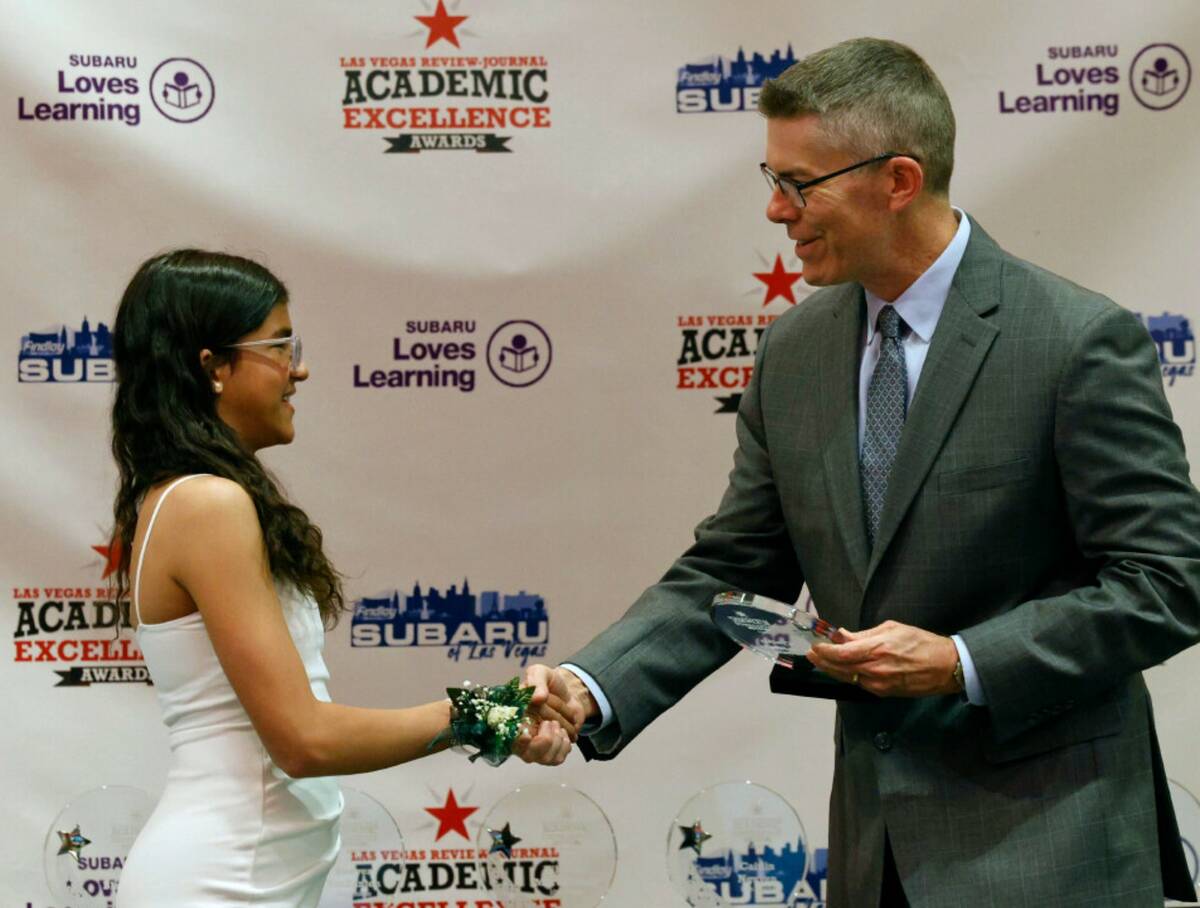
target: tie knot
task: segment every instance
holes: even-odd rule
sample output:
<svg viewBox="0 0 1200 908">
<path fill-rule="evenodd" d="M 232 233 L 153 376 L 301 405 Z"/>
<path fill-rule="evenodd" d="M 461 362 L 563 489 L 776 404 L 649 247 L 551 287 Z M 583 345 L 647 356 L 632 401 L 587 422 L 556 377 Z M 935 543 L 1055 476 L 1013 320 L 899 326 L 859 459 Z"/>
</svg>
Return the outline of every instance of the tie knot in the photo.
<svg viewBox="0 0 1200 908">
<path fill-rule="evenodd" d="M 879 313 L 877 320 L 877 326 L 880 333 L 885 337 L 889 339 L 894 339 L 900 336 L 902 321 L 894 307 L 888 305 L 883 307 Z"/>
</svg>

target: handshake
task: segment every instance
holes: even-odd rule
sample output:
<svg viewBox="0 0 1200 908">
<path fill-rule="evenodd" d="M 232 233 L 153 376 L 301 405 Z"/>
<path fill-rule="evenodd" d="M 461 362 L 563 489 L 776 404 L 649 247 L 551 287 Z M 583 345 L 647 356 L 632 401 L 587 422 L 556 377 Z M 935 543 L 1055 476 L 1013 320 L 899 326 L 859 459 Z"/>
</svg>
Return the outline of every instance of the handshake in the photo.
<svg viewBox="0 0 1200 908">
<path fill-rule="evenodd" d="M 858 632 L 839 628 L 833 641 L 815 643 L 805 656 L 813 667 L 832 679 L 857 686 L 875 696 L 910 698 L 963 693 L 965 677 L 957 645 L 952 638 L 890 620 Z M 525 669 L 523 685 L 535 688 L 526 713 L 530 723 L 515 744 L 512 752 L 527 762 L 556 766 L 564 761 L 585 722 L 600 719 L 601 712 L 591 692 L 580 678 L 566 668 L 535 664 Z"/>
<path fill-rule="evenodd" d="M 533 687 L 534 691 L 527 712 L 529 725 L 516 742 L 513 753 L 526 762 L 547 765 L 559 765 L 566 759 L 585 722 L 600 719 L 600 710 L 591 693 L 580 678 L 565 668 L 557 668 L 542 664 L 533 664 L 526 669 L 522 679 L 524 686 Z"/>
</svg>

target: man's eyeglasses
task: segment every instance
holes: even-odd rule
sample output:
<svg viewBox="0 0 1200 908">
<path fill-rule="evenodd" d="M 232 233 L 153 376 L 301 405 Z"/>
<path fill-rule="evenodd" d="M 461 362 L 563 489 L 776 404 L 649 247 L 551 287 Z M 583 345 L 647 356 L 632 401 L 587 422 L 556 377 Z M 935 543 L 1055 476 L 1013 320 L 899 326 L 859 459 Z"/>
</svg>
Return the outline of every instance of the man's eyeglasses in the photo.
<svg viewBox="0 0 1200 908">
<path fill-rule="evenodd" d="M 286 365 L 291 372 L 299 371 L 302 363 L 302 344 L 300 336 L 294 334 L 290 336 L 229 344 L 225 346 L 230 349 L 247 349 L 263 347 L 282 365 Z"/>
<path fill-rule="evenodd" d="M 808 181 L 799 181 L 776 173 L 764 162 L 760 163 L 760 170 L 773 192 L 777 189 L 781 190 L 785 198 L 795 207 L 804 207 L 806 203 L 803 194 L 805 190 L 857 169 L 898 157 L 909 157 L 919 162 L 919 158 L 910 154 L 887 152 Z"/>
</svg>

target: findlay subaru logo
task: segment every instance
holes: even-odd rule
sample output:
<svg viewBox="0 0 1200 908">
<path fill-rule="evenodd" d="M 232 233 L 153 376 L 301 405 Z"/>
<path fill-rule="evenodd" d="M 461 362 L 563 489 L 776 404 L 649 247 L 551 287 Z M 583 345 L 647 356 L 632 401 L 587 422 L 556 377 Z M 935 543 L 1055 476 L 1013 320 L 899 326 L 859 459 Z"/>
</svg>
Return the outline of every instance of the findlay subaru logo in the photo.
<svg viewBox="0 0 1200 908">
<path fill-rule="evenodd" d="M 367 135 L 378 135 L 374 130 L 401 130 L 393 136 L 384 136 L 387 154 L 415 155 L 423 151 L 455 150 L 482 153 L 510 153 L 513 136 L 500 132 L 542 130 L 551 127 L 547 59 L 538 54 L 500 55 L 463 52 L 462 37 L 476 37 L 465 25 L 474 16 L 458 12 L 456 2 L 448 10 L 443 0 L 434 8 L 424 5 L 425 14 L 412 16 L 421 26 L 407 37 L 423 38 L 426 55 L 342 56 L 338 62 L 342 72 L 342 129 L 368 131 Z M 446 44 L 455 47 L 461 54 L 447 56 Z"/>
<path fill-rule="evenodd" d="M 355 601 L 351 627 L 351 647 L 435 647 L 445 649 L 448 659 L 459 661 L 499 658 L 519 660 L 522 666 L 545 655 L 549 636 L 549 619 L 542 596 L 524 591 L 508 593 L 492 590 L 473 595 L 468 580 L 464 580 L 461 592 L 455 583 L 444 592 L 431 585 L 424 590 L 418 581 L 407 595 L 398 590 L 376 597 L 364 597 Z"/>
<path fill-rule="evenodd" d="M 751 905 L 796 908 L 823 908 L 826 902 L 827 850 L 811 848 L 795 809 L 779 795 L 750 781 L 718 783 L 697 793 L 680 809 L 670 827 L 668 839 L 668 873 L 677 891 L 693 906 Z"/>
<path fill-rule="evenodd" d="M 1149 332 L 1158 350 L 1164 382 L 1169 386 L 1173 386 L 1177 377 L 1191 377 L 1194 373 L 1196 362 L 1196 346 L 1195 337 L 1190 325 L 1190 319 L 1184 315 L 1164 312 L 1158 316 L 1138 316 Z"/>
<path fill-rule="evenodd" d="M 115 378 L 111 332 L 105 323 L 98 323 L 93 331 L 85 315 L 79 329 L 73 329 L 60 325 L 41 332 L 31 332 L 21 337 L 18 359 L 18 382 L 45 383 L 112 382 Z"/>
<path fill-rule="evenodd" d="M 748 57 L 741 47 L 733 59 L 718 55 L 680 67 L 677 74 L 676 97 L 677 113 L 711 113 L 752 111 L 757 109 L 758 96 L 765 82 L 780 75 L 797 60 L 790 42 L 785 52 L 775 49 L 768 58 L 755 51 Z"/>
<path fill-rule="evenodd" d="M 766 845 L 759 848 L 750 843 L 744 850 L 729 848 L 714 854 L 703 854 L 703 846 L 692 849 L 696 852 L 692 860 L 695 877 L 702 887 L 697 904 L 704 904 L 705 889 L 710 889 L 720 905 L 794 906 L 798 908 L 819 908 L 824 905 L 827 873 L 827 849 L 818 848 L 808 862 L 804 841 L 798 840 L 778 848 Z M 703 834 L 692 829 L 692 838 L 699 839 Z"/>
</svg>

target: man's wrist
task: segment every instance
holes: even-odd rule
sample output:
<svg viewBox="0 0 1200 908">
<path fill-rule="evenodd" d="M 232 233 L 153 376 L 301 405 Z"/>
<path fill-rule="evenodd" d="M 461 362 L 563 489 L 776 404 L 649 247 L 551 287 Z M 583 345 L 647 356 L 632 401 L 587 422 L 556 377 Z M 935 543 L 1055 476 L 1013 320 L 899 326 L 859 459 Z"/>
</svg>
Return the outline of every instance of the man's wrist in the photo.
<svg viewBox="0 0 1200 908">
<path fill-rule="evenodd" d="M 595 678 L 582 667 L 570 662 L 558 665 L 567 674 L 558 676 L 558 683 L 566 688 L 564 694 L 572 702 L 575 709 L 585 713 L 580 733 L 589 735 L 605 729 L 614 719 L 612 704 L 607 698 L 605 692 Z M 574 688 L 576 680 L 583 685 L 583 689 Z"/>
<path fill-rule="evenodd" d="M 602 717 L 602 712 L 591 691 L 581 678 L 569 669 L 561 666 L 560 671 L 565 672 L 567 685 L 572 698 L 581 703 L 584 708 L 584 723 L 599 721 Z"/>
<path fill-rule="evenodd" d="M 965 689 L 965 681 L 961 657 L 953 637 L 944 638 L 949 645 L 947 649 L 947 659 L 946 664 L 949 670 L 945 691 L 947 693 L 963 693 Z"/>
<path fill-rule="evenodd" d="M 971 705 L 979 707 L 986 706 L 988 701 L 981 684 L 977 669 L 970 650 L 960 634 L 956 634 L 951 637 L 957 651 L 957 657 L 961 665 L 963 688 L 962 694 Z"/>
<path fill-rule="evenodd" d="M 955 692 L 961 693 L 965 693 L 966 687 L 964 671 L 961 659 L 956 653 L 955 663 L 952 675 L 952 682 L 955 688 Z"/>
</svg>

